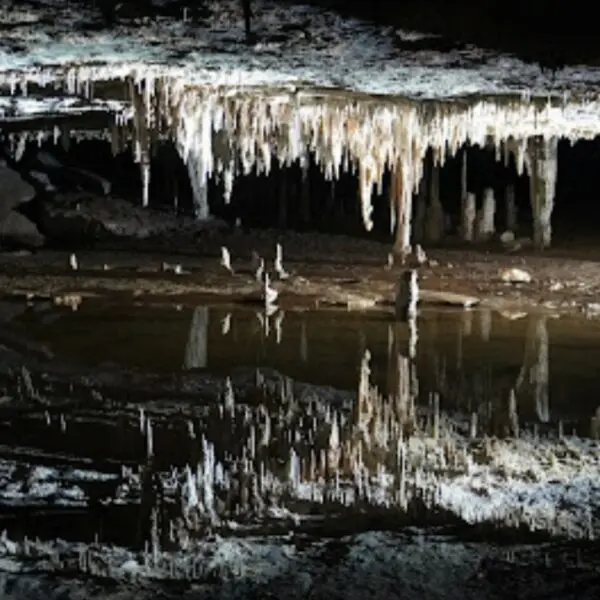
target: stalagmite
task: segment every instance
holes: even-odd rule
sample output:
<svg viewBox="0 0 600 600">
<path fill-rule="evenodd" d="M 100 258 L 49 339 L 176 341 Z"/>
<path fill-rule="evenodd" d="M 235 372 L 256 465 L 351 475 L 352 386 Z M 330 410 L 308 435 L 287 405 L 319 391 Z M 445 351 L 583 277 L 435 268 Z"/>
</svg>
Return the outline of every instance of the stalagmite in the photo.
<svg viewBox="0 0 600 600">
<path fill-rule="evenodd" d="M 414 313 L 408 321 L 409 332 L 408 349 L 408 357 L 412 360 L 416 359 L 417 349 L 418 335 L 418 331 L 416 315 L 416 309 Z"/>
<path fill-rule="evenodd" d="M 308 158 L 304 158 L 301 162 L 301 175 L 300 190 L 301 212 L 302 222 L 306 225 L 310 224 L 311 214 L 311 210 L 310 173 L 310 164 Z"/>
<path fill-rule="evenodd" d="M 255 271 L 254 276 L 256 282 L 261 283 L 263 280 L 265 272 L 265 262 L 263 258 L 258 256 L 257 257 L 257 265 L 258 265 Z"/>
<path fill-rule="evenodd" d="M 476 197 L 474 193 L 468 192 L 464 198 L 461 205 L 461 230 L 462 240 L 469 242 L 474 240 L 474 230 L 476 215 Z"/>
<path fill-rule="evenodd" d="M 552 234 L 551 219 L 554 202 L 557 173 L 557 153 L 558 139 L 554 136 L 547 138 L 538 135 L 528 139 L 526 162 L 530 180 L 530 200 L 533 217 L 533 237 L 535 246 L 539 249 L 550 247 Z"/>
<path fill-rule="evenodd" d="M 515 189 L 514 184 L 508 184 L 505 189 L 505 203 L 506 215 L 505 230 L 513 232 L 513 233 L 517 231 L 517 213 L 515 199 Z"/>
<path fill-rule="evenodd" d="M 433 164 L 431 171 L 431 175 L 429 191 L 429 201 L 427 209 L 426 232 L 426 239 L 431 242 L 437 242 L 442 239 L 444 232 L 444 215 L 443 208 L 440 201 L 440 190 L 439 186 L 440 172 L 440 164 Z"/>
<path fill-rule="evenodd" d="M 225 246 L 221 246 L 221 254 L 220 265 L 225 269 L 231 274 L 233 275 L 234 273 L 231 263 L 231 258 L 229 250 Z"/>
<path fill-rule="evenodd" d="M 425 225 L 427 213 L 427 175 L 428 169 L 424 169 L 423 175 L 420 181 L 416 195 L 415 213 L 414 222 L 413 240 L 416 242 L 422 242 L 425 237 Z"/>
<path fill-rule="evenodd" d="M 289 278 L 289 273 L 284 269 L 283 264 L 283 251 L 281 243 L 276 243 L 276 256 L 274 262 L 274 269 L 279 279 L 284 280 Z"/>
<path fill-rule="evenodd" d="M 390 191 L 390 197 L 391 211 L 393 216 L 392 223 L 393 228 L 395 224 L 394 248 L 394 252 L 399 255 L 403 256 L 409 251 L 410 243 L 406 245 L 405 235 L 405 231 L 411 227 L 411 214 L 407 211 L 406 200 L 407 196 L 404 192 L 403 171 L 402 161 L 400 159 L 391 174 Z"/>
<path fill-rule="evenodd" d="M 495 234 L 495 221 L 496 205 L 494 193 L 494 190 L 490 188 L 486 188 L 483 193 L 483 199 L 481 211 L 478 224 L 478 241 L 484 241 L 488 240 Z"/>
<path fill-rule="evenodd" d="M 277 301 L 279 293 L 275 288 L 271 287 L 269 274 L 265 272 L 263 283 L 263 299 L 267 314 L 270 308 L 274 307 Z"/>
</svg>

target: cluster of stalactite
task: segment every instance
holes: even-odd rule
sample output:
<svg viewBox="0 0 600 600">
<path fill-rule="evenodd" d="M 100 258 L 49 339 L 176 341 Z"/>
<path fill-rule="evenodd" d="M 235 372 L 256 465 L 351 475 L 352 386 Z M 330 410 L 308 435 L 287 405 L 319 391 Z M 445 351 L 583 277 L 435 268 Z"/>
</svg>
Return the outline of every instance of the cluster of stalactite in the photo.
<svg viewBox="0 0 600 600">
<path fill-rule="evenodd" d="M 228 85 L 193 85 L 181 74 L 148 70 L 133 71 L 121 66 L 112 73 L 113 96 L 115 76 L 123 78 L 122 100 L 126 103 L 107 132 L 116 153 L 130 143 L 142 173 L 144 205 L 148 203 L 151 158 L 159 138 L 172 138 L 189 173 L 198 218 L 208 217 L 207 182 L 212 176 L 222 181 L 226 201 L 237 176 L 253 172 L 268 174 L 276 160 L 282 168 L 296 163 L 306 171 L 311 156 L 328 180 L 337 180 L 342 172 L 357 173 L 363 222 L 367 230 L 372 229 L 372 196 L 375 189 L 380 193 L 387 173 L 392 227 L 396 232 L 396 245 L 399 251 L 408 249 L 415 238 L 426 234 L 434 239 L 443 225 L 443 213 L 438 205 L 436 187 L 439 168 L 465 144 L 495 147 L 498 159 L 513 157 L 518 171 L 530 174 L 535 243 L 540 247 L 549 246 L 557 166 L 557 143 L 560 136 L 573 140 L 595 137 L 598 129 L 580 118 L 591 107 L 582 101 L 500 97 L 443 101 L 374 98 L 338 91 L 252 89 Z M 110 68 L 82 68 L 63 71 L 27 73 L 4 80 L 12 92 L 26 93 L 28 80 L 40 87 L 64 83 L 67 92 L 92 96 L 107 93 Z M 464 188 L 461 233 L 465 240 L 489 236 L 493 232 L 496 200 L 488 189 L 478 200 Z M 427 183 L 430 188 L 428 207 L 412 200 L 423 192 L 424 159 L 430 148 L 432 161 Z M 506 192 L 506 215 L 513 214 L 510 188 Z M 506 223 L 510 226 L 515 219 L 508 215 Z"/>
</svg>

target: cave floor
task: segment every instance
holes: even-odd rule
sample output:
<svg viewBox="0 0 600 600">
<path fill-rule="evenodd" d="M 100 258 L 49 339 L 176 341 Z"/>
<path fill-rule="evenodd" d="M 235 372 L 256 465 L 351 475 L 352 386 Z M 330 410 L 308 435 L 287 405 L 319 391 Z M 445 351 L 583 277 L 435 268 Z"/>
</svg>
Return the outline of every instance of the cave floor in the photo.
<svg viewBox="0 0 600 600">
<path fill-rule="evenodd" d="M 261 230 L 223 232 L 214 229 L 201 237 L 177 240 L 177 252 L 173 252 L 173 237 L 103 242 L 76 252 L 78 270 L 73 270 L 69 263 L 70 251 L 42 249 L 33 253 L 3 252 L 0 256 L 0 282 L 5 296 L 47 297 L 105 295 L 115 294 L 142 298 L 150 296 L 157 301 L 204 301 L 234 303 L 260 303 L 261 287 L 254 278 L 253 252 L 265 258 L 267 269 L 272 271 L 276 243 L 282 243 L 284 267 L 292 276 L 280 282 L 272 274 L 273 286 L 279 290 L 279 304 L 283 307 L 323 308 L 328 306 L 364 310 L 391 310 L 398 273 L 412 265 L 410 256 L 403 267 L 397 259 L 392 267 L 388 266 L 389 243 L 345 236 Z M 421 290 L 449 292 L 478 299 L 482 306 L 504 310 L 545 310 L 561 312 L 595 312 L 600 306 L 595 302 L 600 294 L 600 247 L 589 240 L 560 244 L 543 252 L 528 250 L 508 251 L 497 244 L 465 246 L 448 243 L 445 247 L 425 248 L 428 261 L 419 267 Z M 522 269 L 533 277 L 530 283 L 506 283 L 500 275 L 508 269 Z M 220 246 L 226 246 L 230 251 L 234 275 L 220 266 Z M 183 272 L 179 275 L 172 270 L 178 264 Z M 425 298 L 424 303 L 441 301 Z M 462 299 L 449 298 L 453 304 Z"/>
</svg>

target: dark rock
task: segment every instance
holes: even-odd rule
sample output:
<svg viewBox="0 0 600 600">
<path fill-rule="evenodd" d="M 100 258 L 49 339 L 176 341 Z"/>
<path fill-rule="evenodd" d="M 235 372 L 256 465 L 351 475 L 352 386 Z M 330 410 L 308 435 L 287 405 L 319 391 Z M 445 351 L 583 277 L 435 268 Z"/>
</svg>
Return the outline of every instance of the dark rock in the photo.
<svg viewBox="0 0 600 600">
<path fill-rule="evenodd" d="M 21 246 L 37 248 L 43 246 L 45 242 L 45 238 L 40 232 L 35 224 L 24 215 L 15 210 L 10 210 L 0 221 L 0 240 L 3 244 L 13 246 Z"/>
<path fill-rule="evenodd" d="M 0 221 L 14 209 L 20 205 L 33 199 L 36 194 L 36 190 L 32 185 L 23 179 L 19 173 L 5 164 L 0 163 Z"/>
</svg>

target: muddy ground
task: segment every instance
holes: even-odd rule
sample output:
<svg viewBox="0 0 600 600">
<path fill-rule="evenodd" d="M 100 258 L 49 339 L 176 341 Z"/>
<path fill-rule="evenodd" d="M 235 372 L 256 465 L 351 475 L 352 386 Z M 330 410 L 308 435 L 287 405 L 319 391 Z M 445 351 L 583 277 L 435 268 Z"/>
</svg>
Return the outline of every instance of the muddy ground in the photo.
<svg viewBox="0 0 600 600">
<path fill-rule="evenodd" d="M 217 226 L 201 233 L 174 235 L 135 240 L 102 241 L 84 249 L 72 248 L 77 258 L 78 270 L 73 270 L 68 262 L 72 250 L 41 250 L 33 252 L 3 252 L 0 256 L 0 285 L 5 296 L 54 297 L 67 294 L 82 295 L 122 294 L 126 296 L 199 300 L 233 302 L 259 302 L 261 287 L 254 278 L 253 252 L 265 258 L 267 269 L 271 269 L 277 241 L 283 245 L 284 265 L 292 276 L 284 281 L 275 281 L 281 306 L 338 306 L 351 309 L 389 309 L 393 300 L 396 280 L 403 269 L 417 265 L 410 256 L 404 267 L 397 258 L 391 268 L 388 263 L 390 243 L 344 236 L 269 230 L 224 230 Z M 422 290 L 444 291 L 476 297 L 484 305 L 503 310 L 541 309 L 564 312 L 596 312 L 600 307 L 600 247 L 587 240 L 560 244 L 544 253 L 526 249 L 510 252 L 499 243 L 467 247 L 449 242 L 445 247 L 425 248 L 428 262 L 418 267 Z M 512 267 L 524 270 L 533 277 L 530 283 L 506 283 L 501 274 Z M 234 275 L 220 266 L 220 246 L 226 246 L 230 251 Z M 172 270 L 178 264 L 183 272 L 179 275 Z"/>
</svg>

